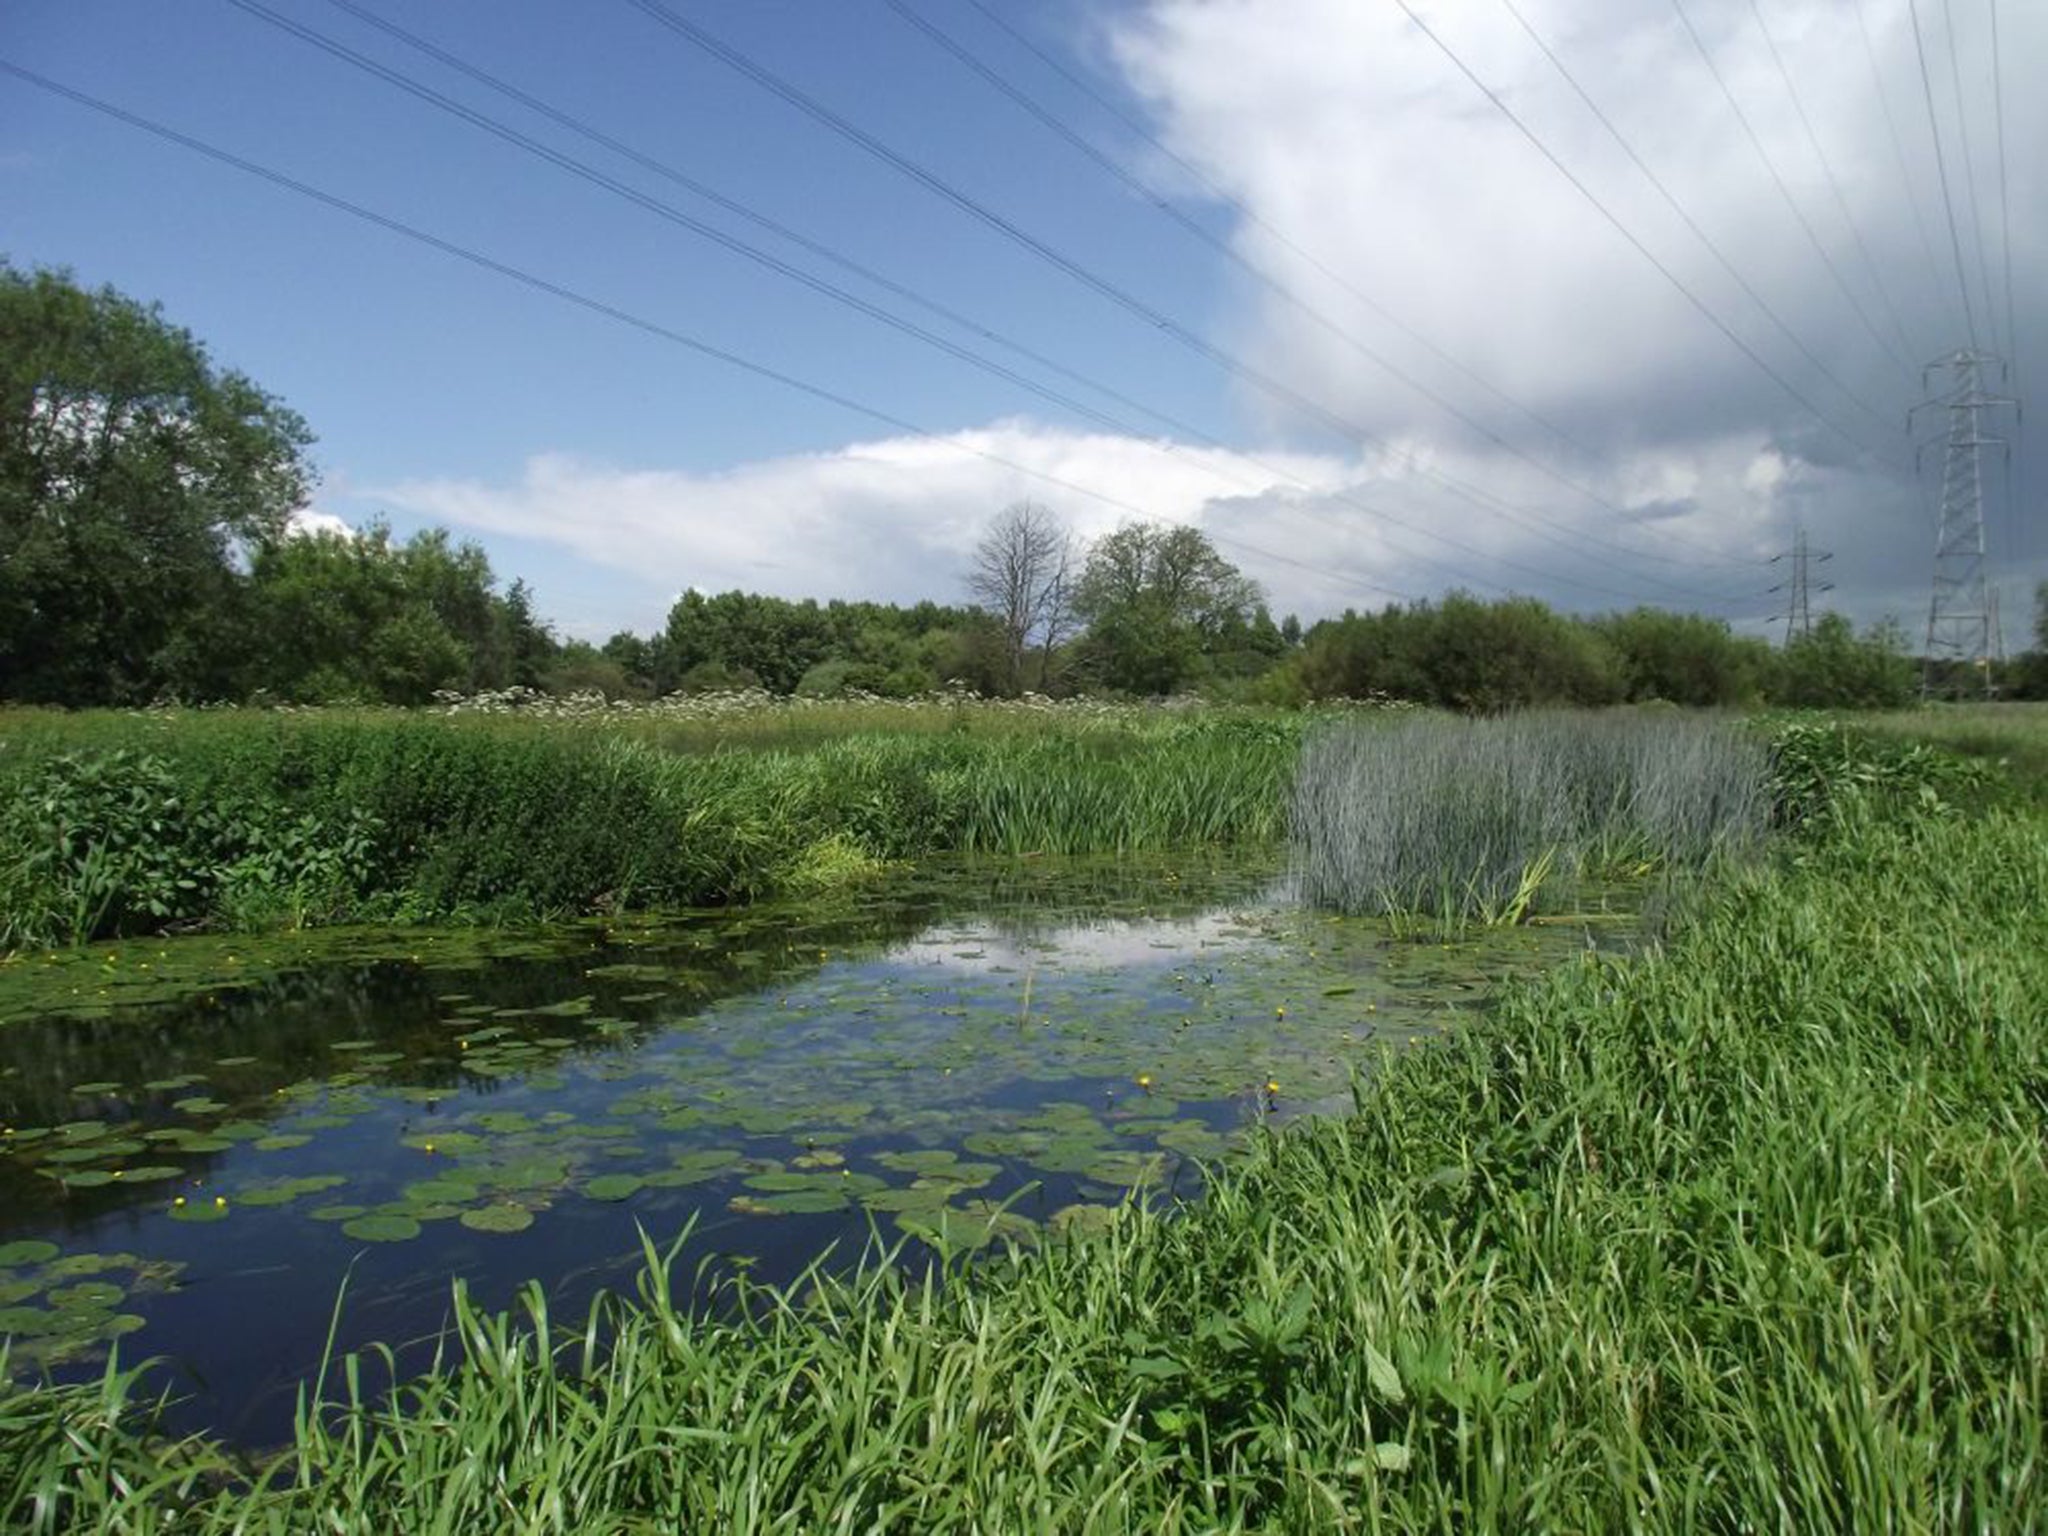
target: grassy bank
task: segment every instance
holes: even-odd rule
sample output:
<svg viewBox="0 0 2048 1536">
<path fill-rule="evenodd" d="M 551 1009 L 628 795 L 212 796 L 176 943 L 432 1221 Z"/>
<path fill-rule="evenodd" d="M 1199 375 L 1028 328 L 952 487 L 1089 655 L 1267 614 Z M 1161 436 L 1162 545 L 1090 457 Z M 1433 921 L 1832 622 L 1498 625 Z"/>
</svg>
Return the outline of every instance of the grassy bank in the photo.
<svg viewBox="0 0 2048 1536">
<path fill-rule="evenodd" d="M 1402 1055 L 1362 1089 L 1357 1114 L 1269 1137 L 1198 1206 L 1166 1219 L 1128 1211 L 1104 1235 L 986 1266 L 949 1288 L 909 1282 L 880 1267 L 708 1317 L 676 1309 L 654 1263 L 638 1303 L 567 1320 L 464 1315 L 444 1370 L 377 1407 L 377 1361 L 337 1364 L 289 1452 L 260 1470 L 209 1444 L 152 1445 L 125 1377 L 96 1390 L 0 1395 L 0 1506 L 31 1530 L 1196 1530 L 2030 1530 L 2048 1518 L 2042 1451 L 2048 1428 L 2048 1174 L 2041 1093 L 2048 1078 L 2048 827 L 2036 811 L 1874 808 L 1850 798 L 1815 839 L 1716 888 L 1667 947 L 1634 960 L 1590 958 L 1521 990 L 1471 1029 Z"/>
<path fill-rule="evenodd" d="M 1300 732 L 1289 723 L 1229 715 L 1062 721 L 1026 733 L 1004 717 L 989 727 L 837 736 L 809 749 L 671 750 L 640 727 L 494 716 L 235 712 L 170 715 L 13 715 L 0 722 L 0 948 L 194 927 L 234 930 L 333 922 L 516 921 L 594 910 L 688 906 L 816 887 L 891 861 L 942 850 L 1009 854 L 1115 852 L 1277 838 Z"/>
</svg>

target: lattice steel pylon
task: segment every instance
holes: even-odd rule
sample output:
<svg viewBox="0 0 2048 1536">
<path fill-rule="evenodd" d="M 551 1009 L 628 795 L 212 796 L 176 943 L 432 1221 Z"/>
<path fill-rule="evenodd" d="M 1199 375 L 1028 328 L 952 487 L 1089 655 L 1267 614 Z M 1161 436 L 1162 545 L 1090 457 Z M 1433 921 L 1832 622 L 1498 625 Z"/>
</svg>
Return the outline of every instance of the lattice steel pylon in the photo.
<svg viewBox="0 0 2048 1536">
<path fill-rule="evenodd" d="M 1941 409 L 1949 414 L 1946 436 L 1922 443 L 1921 451 L 1943 443 L 1943 466 L 1922 688 L 1924 693 L 1968 691 L 1972 677 L 1980 679 L 1982 692 L 1992 692 L 1992 613 L 1986 578 L 1982 453 L 1987 448 L 2009 449 L 2007 440 L 1984 431 L 1985 413 L 2017 404 L 2012 399 L 1985 392 L 1985 373 L 1995 368 L 2002 383 L 2005 363 L 1993 353 L 1961 349 L 1923 369 L 1923 384 L 1931 388 L 1935 374 L 1948 376 L 1948 388 L 1936 390 L 1914 410 Z"/>
<path fill-rule="evenodd" d="M 1828 582 L 1813 583 L 1810 573 L 1810 565 L 1832 559 L 1832 552 L 1810 550 L 1803 526 L 1795 528 L 1794 547 L 1789 553 L 1772 557 L 1771 564 L 1790 557 L 1793 572 L 1787 582 L 1777 584 L 1768 589 L 1772 593 L 1783 591 L 1787 593 L 1785 644 L 1789 646 L 1794 640 L 1811 634 L 1811 593 L 1816 587 L 1823 592 L 1833 590 L 1833 584 Z"/>
</svg>

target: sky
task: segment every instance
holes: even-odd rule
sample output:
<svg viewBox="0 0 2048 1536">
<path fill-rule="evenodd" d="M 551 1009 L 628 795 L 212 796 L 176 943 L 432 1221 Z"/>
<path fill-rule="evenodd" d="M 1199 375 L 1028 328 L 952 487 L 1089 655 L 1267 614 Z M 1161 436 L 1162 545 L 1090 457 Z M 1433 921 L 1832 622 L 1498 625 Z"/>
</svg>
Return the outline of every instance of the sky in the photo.
<svg viewBox="0 0 2048 1536">
<path fill-rule="evenodd" d="M 2003 0 L 960 0 L 186 0 L 11 0 L 0 23 L 0 61 L 75 94 L 0 71 L 0 255 L 147 300 L 309 421 L 321 478 L 307 521 L 449 528 L 526 582 L 566 638 L 655 630 L 681 591 L 741 588 L 793 597 L 963 601 L 973 546 L 1005 505 L 1032 499 L 1089 539 L 1137 517 L 1192 524 L 1303 620 L 1462 590 L 1598 612 L 1653 603 L 1781 635 L 1797 530 L 1812 547 L 1813 606 L 1926 629 L 1948 411 L 1908 411 L 1958 378 L 1923 365 L 1972 349 L 1997 356 L 1982 385 L 2022 401 L 2048 370 L 2047 6 Z M 1984 412 L 1984 524 L 2008 647 L 2023 647 L 2048 559 L 2048 427 L 2003 408 Z"/>
</svg>

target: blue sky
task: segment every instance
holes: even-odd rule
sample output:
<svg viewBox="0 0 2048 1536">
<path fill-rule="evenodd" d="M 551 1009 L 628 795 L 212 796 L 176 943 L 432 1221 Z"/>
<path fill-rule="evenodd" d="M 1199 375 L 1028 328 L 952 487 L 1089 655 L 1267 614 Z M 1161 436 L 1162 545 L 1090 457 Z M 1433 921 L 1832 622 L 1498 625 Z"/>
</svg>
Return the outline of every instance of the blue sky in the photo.
<svg viewBox="0 0 2048 1536">
<path fill-rule="evenodd" d="M 710 224 L 1089 406 L 1082 415 L 877 323 L 409 95 L 229 0 L 20 0 L 0 29 L 7 61 L 602 302 L 850 398 L 932 435 L 922 437 L 648 336 L 229 169 L 12 78 L 0 78 L 0 252 L 147 298 L 309 419 L 325 478 L 315 508 L 349 522 L 447 523 L 533 585 L 566 634 L 654 628 L 679 590 L 741 586 L 793 595 L 956 598 L 972 541 L 1004 503 L 1031 495 L 1091 536 L 1137 511 L 1197 524 L 1304 617 L 1467 585 L 1600 610 L 1645 600 L 1760 621 L 1796 519 L 1826 548 L 1843 607 L 1923 622 L 1932 519 L 1898 426 L 1924 359 L 1962 344 L 1966 283 L 1985 344 L 2016 352 L 2023 385 L 2044 328 L 2044 104 L 2021 86 L 2048 54 L 2041 7 L 2000 9 L 2004 123 L 1992 115 L 1988 0 L 1957 0 L 1955 33 L 1931 35 L 1965 274 L 1955 278 L 1906 7 L 1886 1 L 1845 4 L 1767 5 L 1768 38 L 1741 0 L 1688 0 L 1697 45 L 1662 0 L 1517 5 L 1736 268 L 1731 276 L 1645 181 L 1503 6 L 1414 6 L 1501 102 L 1492 104 L 1399 9 L 1307 0 L 988 1 L 1010 28 L 1156 137 L 1170 159 L 966 0 L 902 0 L 1111 160 L 1121 181 L 1063 141 L 880 0 L 669 1 L 671 9 L 1127 297 L 1137 316 L 831 132 L 625 0 L 556 3 L 261 0 L 261 5 L 692 218 Z M 378 17 L 963 317 L 970 331 L 830 265 L 409 47 L 364 16 Z M 2018 635 L 2023 582 L 2045 572 L 2022 438 L 2019 503 L 1993 485 L 1991 544 Z M 1506 119 L 1510 107 L 1631 232 L 1623 237 Z M 1720 68 L 1760 139 L 1752 144 L 1700 54 Z M 1967 115 L 1956 119 L 1943 48 L 1953 46 Z M 1993 151 L 2003 126 L 2008 187 L 2000 200 Z M 1028 345 L 1036 361 L 1002 351 L 981 329 Z"/>
</svg>

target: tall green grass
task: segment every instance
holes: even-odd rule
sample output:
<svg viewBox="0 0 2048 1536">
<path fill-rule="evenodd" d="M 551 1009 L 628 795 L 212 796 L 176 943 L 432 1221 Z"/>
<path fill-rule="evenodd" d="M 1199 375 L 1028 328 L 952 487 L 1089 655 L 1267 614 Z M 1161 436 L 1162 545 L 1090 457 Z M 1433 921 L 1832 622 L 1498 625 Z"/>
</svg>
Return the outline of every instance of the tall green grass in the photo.
<svg viewBox="0 0 2048 1536">
<path fill-rule="evenodd" d="M 1700 868 L 1722 855 L 1748 853 L 1758 847 L 1770 816 L 1770 760 L 1764 744 L 1731 719 L 1669 712 L 1610 714 L 1554 712 L 1480 720 L 1425 715 L 1378 726 L 1342 725 L 1313 734 L 1301 753 L 1291 817 L 1297 871 L 1305 900 L 1346 912 L 1514 920 L 1548 889 L 1567 888 L 1582 877 L 1651 869 Z"/>
<path fill-rule="evenodd" d="M 627 732 L 390 714 L 289 716 L 241 712 L 159 718 L 43 720 L 0 741 L 0 947 L 181 927 L 251 928 L 335 921 L 522 920 L 584 911 L 744 900 L 886 862 L 947 850 L 1006 853 L 1126 852 L 1278 838 L 1298 731 L 1277 723 L 1204 718 L 1137 730 L 855 735 L 803 751 L 671 752 Z"/>
<path fill-rule="evenodd" d="M 1485 1531 L 2029 1531 L 2048 1523 L 2048 1158 L 2042 1133 L 2048 1053 L 2048 840 L 2039 814 L 2000 809 L 1978 818 L 1844 807 L 1793 857 L 1725 876 L 1667 945 L 1632 959 L 1590 957 L 1517 991 L 1467 1029 L 1397 1055 L 1359 1089 L 1357 1113 L 1267 1136 L 1194 1207 L 1167 1216 L 1129 1210 L 1107 1231 L 933 1281 L 874 1266 L 771 1293 L 732 1281 L 719 1308 L 685 1307 L 653 1254 L 637 1300 L 555 1320 L 536 1293 L 516 1316 L 461 1309 L 444 1366 L 385 1401 L 376 1357 L 338 1363 L 281 1459 L 251 1463 L 212 1443 L 156 1444 L 134 1378 L 114 1371 L 101 1387 L 0 1394 L 0 1506 L 26 1531 Z"/>
</svg>

